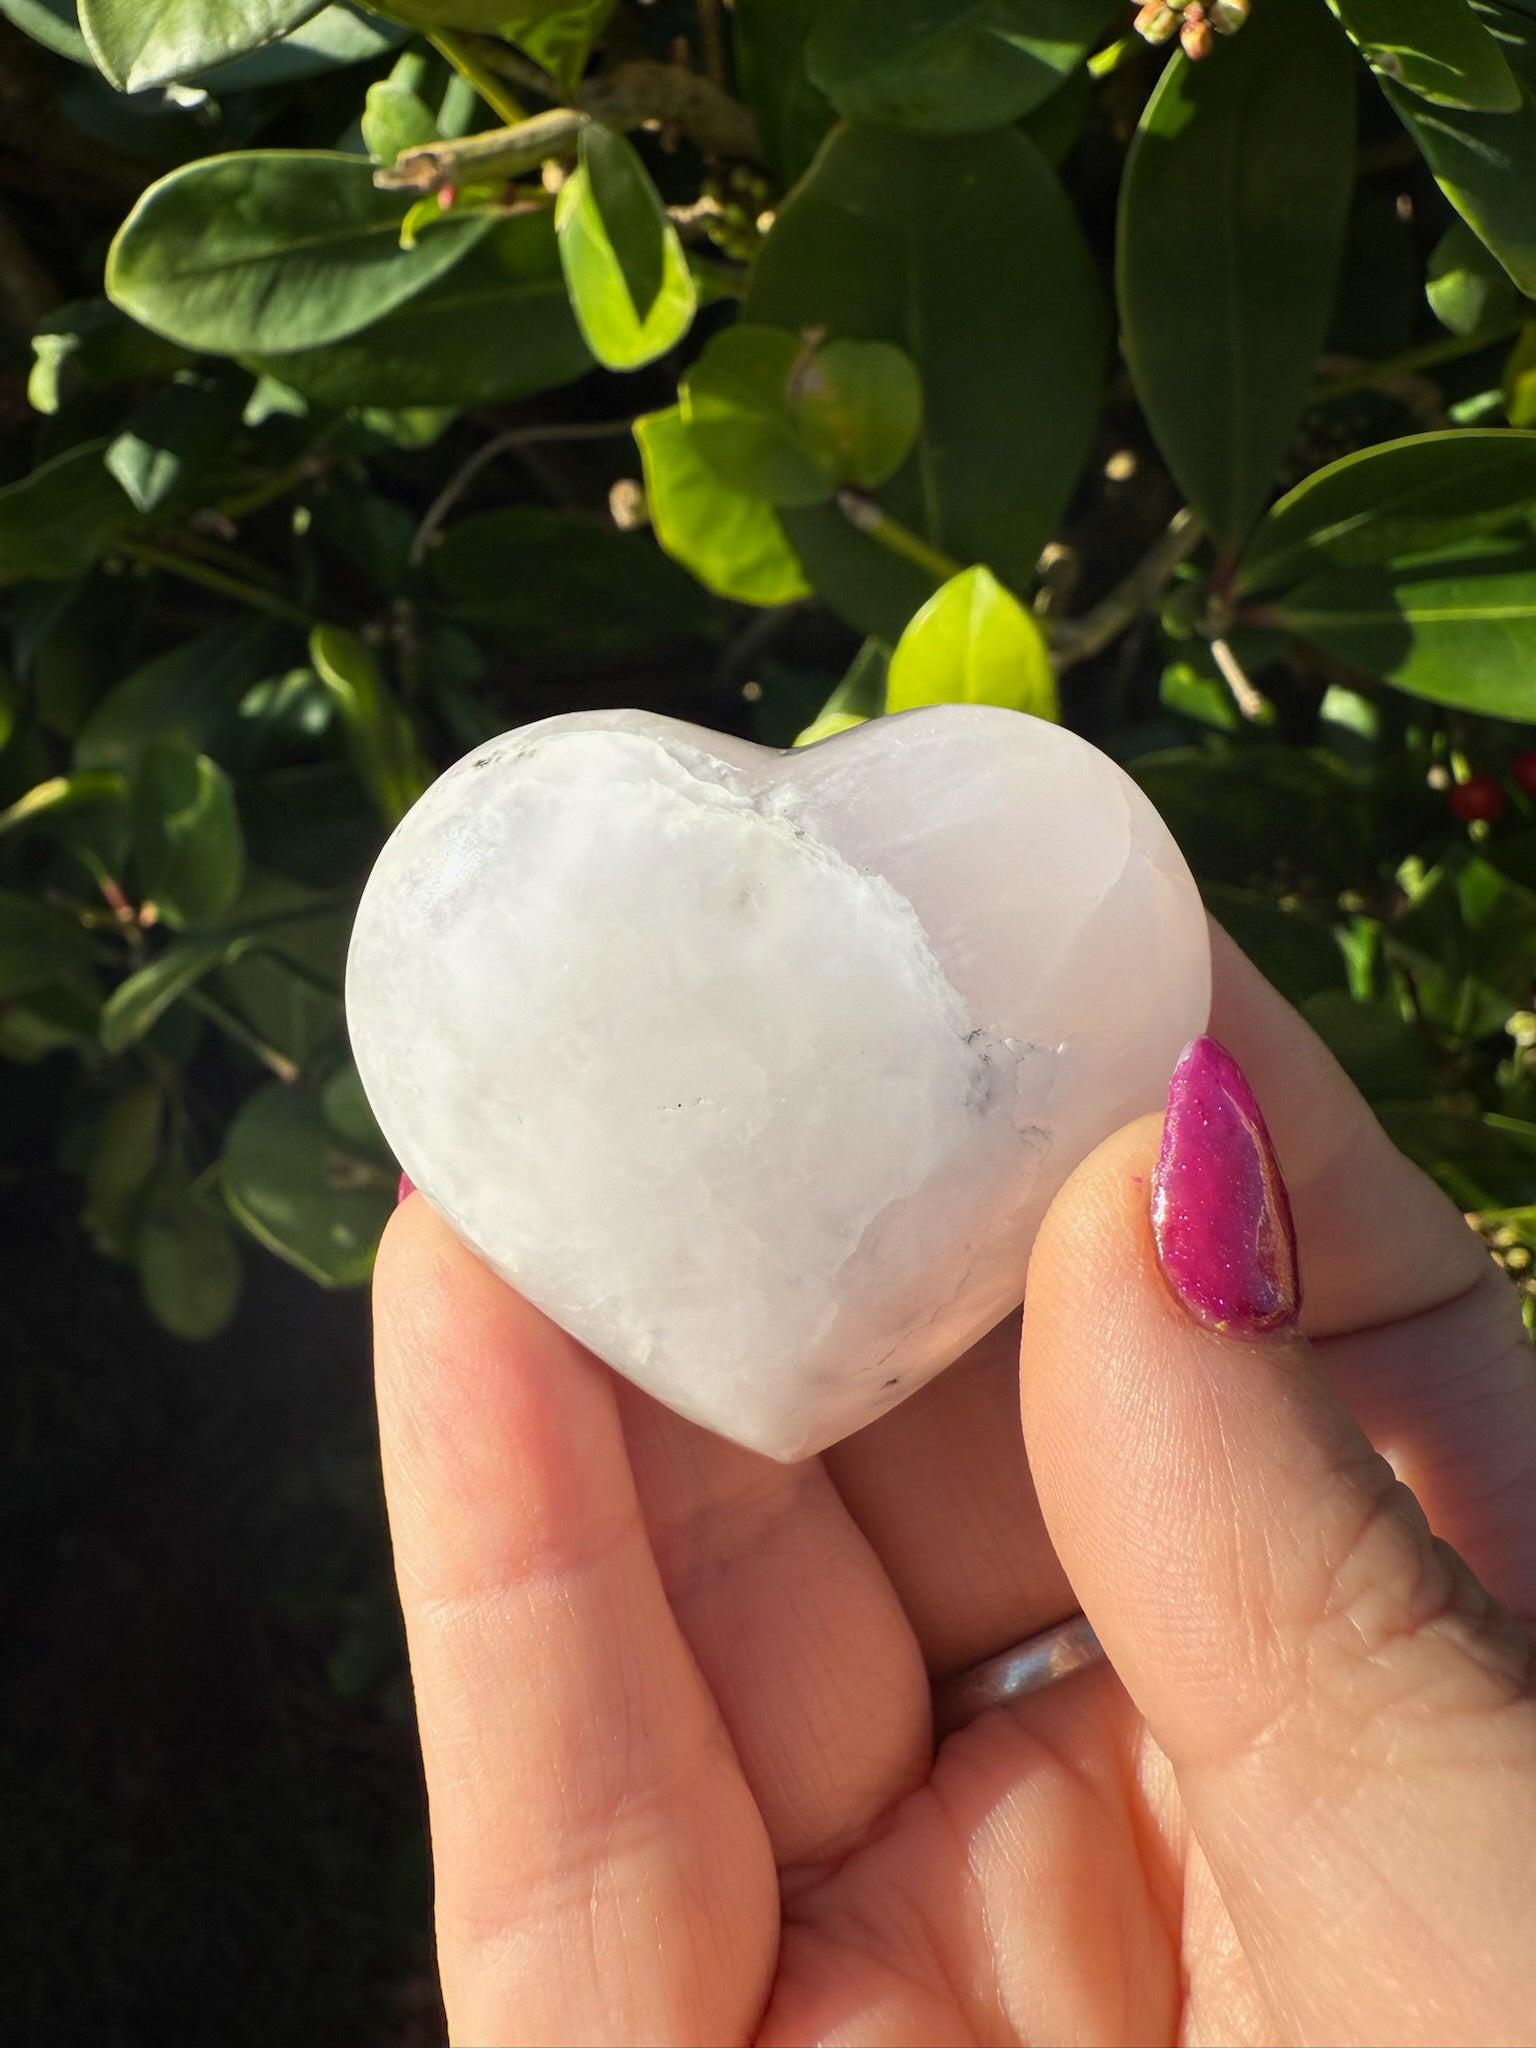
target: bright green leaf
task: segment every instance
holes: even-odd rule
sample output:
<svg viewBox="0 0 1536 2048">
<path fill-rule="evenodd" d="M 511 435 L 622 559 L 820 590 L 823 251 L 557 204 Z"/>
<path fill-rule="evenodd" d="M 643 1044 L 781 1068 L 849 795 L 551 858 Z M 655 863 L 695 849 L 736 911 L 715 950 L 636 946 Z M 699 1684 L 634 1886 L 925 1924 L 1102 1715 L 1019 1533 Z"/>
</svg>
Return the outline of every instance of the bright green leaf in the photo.
<svg viewBox="0 0 1536 2048">
<path fill-rule="evenodd" d="M 921 380 L 909 355 L 891 343 L 833 340 L 811 352 L 791 383 L 791 401 L 798 424 L 821 467 L 834 481 L 871 491 L 884 484 L 902 467 L 918 438 L 922 423 L 923 405 Z"/>
<path fill-rule="evenodd" d="M 0 11 L 32 38 L 57 54 L 94 68 L 94 61 L 79 27 L 77 10 L 73 0 L 0 0 Z"/>
<path fill-rule="evenodd" d="M 1118 237 L 1118 297 L 1132 375 L 1159 447 L 1184 492 L 1221 543 L 1238 541 L 1272 485 L 1306 392 L 1332 309 L 1352 183 L 1355 74 L 1347 46 L 1317 0 L 1262 0 L 1244 30 L 1208 64 L 1173 56 L 1143 114 L 1122 184 Z"/>
<path fill-rule="evenodd" d="M 1059 711 L 1054 670 L 1041 630 L 1032 616 L 986 567 L 976 566 L 947 581 L 909 623 L 891 656 L 885 707 L 891 713 L 942 703 L 991 704 L 1056 721 Z"/>
<path fill-rule="evenodd" d="M 24 579 L 70 580 L 89 570 L 111 539 L 136 522 L 133 506 L 103 464 L 104 444 L 98 440 L 67 451 L 0 490 L 0 586 Z"/>
<path fill-rule="evenodd" d="M 1423 100 L 1449 107 L 1497 113 L 1513 112 L 1520 105 L 1520 88 L 1495 39 L 1466 0 L 1328 0 L 1331 7 L 1370 66 L 1382 79 L 1399 82 Z"/>
<path fill-rule="evenodd" d="M 1536 13 L 1519 4 L 1497 5 L 1485 0 L 1466 0 L 1472 11 L 1495 38 L 1522 91 L 1518 110 L 1511 113 L 1489 113 L 1430 106 L 1404 87 L 1384 80 L 1388 98 L 1414 138 L 1446 196 L 1523 292 L 1536 296 Z"/>
<path fill-rule="evenodd" d="M 196 83 L 223 99 L 231 95 L 286 84 L 335 69 L 375 61 L 404 40 L 407 30 L 350 4 L 327 5 L 281 39 L 200 76 Z"/>
<path fill-rule="evenodd" d="M 324 347 L 260 359 L 255 366 L 268 370 L 317 403 L 340 408 L 359 406 L 480 405 L 510 402 L 572 381 L 592 367 L 592 359 L 572 313 L 550 215 L 542 211 L 502 222 L 452 271 L 360 333 Z"/>
<path fill-rule="evenodd" d="M 1504 268 L 1465 223 L 1457 218 L 1439 239 L 1427 262 L 1426 291 L 1430 306 L 1439 322 L 1456 336 L 1469 337 L 1499 329 L 1514 318 L 1520 297 Z"/>
<path fill-rule="evenodd" d="M 1536 724 L 1536 544 L 1490 540 L 1396 565 L 1336 569 L 1310 578 L 1274 601 L 1272 609 L 1279 624 L 1416 697 L 1491 716 Z"/>
<path fill-rule="evenodd" d="M 814 352 L 798 337 L 779 329 L 737 323 L 715 334 L 681 386 L 681 407 L 693 447 L 730 489 L 783 506 L 818 504 L 831 498 L 835 486 L 807 442 L 795 400 L 796 380 Z"/>
<path fill-rule="evenodd" d="M 1067 501 L 1094 430 L 1103 360 L 1103 312 L 1093 263 L 1061 186 L 1031 143 L 1013 130 L 946 139 L 851 123 L 834 132 L 799 188 L 786 201 L 757 264 L 744 317 L 796 333 L 823 328 L 832 340 L 891 341 L 911 357 L 921 382 L 925 415 L 913 454 L 878 496 L 881 508 L 955 560 L 989 562 L 1005 580 L 1025 584 Z M 864 631 L 892 641 L 933 588 L 933 577 L 853 528 L 833 505 L 786 512 L 784 528 L 818 591 Z"/>
<path fill-rule="evenodd" d="M 239 897 L 244 869 L 243 843 L 233 787 L 222 768 L 178 739 L 161 737 L 145 749 L 136 769 L 131 798 L 133 857 L 142 895 L 154 901 L 167 923 L 177 928 L 215 923 L 228 914 Z"/>
<path fill-rule="evenodd" d="M 226 368 L 224 375 L 183 370 L 131 413 L 124 427 L 105 449 L 103 461 L 139 513 L 162 512 L 194 491 L 210 470 L 226 454 L 228 441 L 240 419 L 251 384 Z"/>
<path fill-rule="evenodd" d="M 1115 0 L 834 0 L 821 8 L 807 43 L 806 64 L 810 80 L 844 115 L 935 132 L 966 132 L 1006 126 L 1044 101 L 1085 58 L 1115 10 Z"/>
<path fill-rule="evenodd" d="M 396 824 L 429 784 L 432 775 L 416 744 L 407 714 L 390 692 L 377 659 L 358 636 L 342 628 L 322 624 L 310 637 L 310 659 L 318 675 L 333 695 L 345 720 L 360 776 L 378 802 L 388 822 Z"/>
<path fill-rule="evenodd" d="M 740 602 L 773 607 L 809 596 L 811 590 L 772 504 L 731 488 L 700 454 L 691 431 L 678 408 L 637 418 L 634 431 L 641 452 L 652 525 L 663 548 L 709 589 Z"/>
<path fill-rule="evenodd" d="M 34 362 L 27 389 L 28 401 L 36 411 L 52 416 L 77 389 L 95 390 L 168 373 L 190 364 L 189 354 L 131 320 L 104 298 L 67 303 L 45 316 L 31 334 Z"/>
<path fill-rule="evenodd" d="M 214 1337 L 228 1324 L 239 1302 L 243 1276 L 240 1257 L 227 1221 L 190 1188 L 183 1169 L 163 1171 L 151 1189 L 137 1231 L 134 1253 L 146 1306 L 166 1330 L 185 1340 L 199 1342 Z"/>
<path fill-rule="evenodd" d="M 362 138 L 372 158 L 380 164 L 393 165 L 403 150 L 436 142 L 440 138 L 435 116 L 422 99 L 406 84 L 392 77 L 374 82 L 368 89 L 361 121 Z"/>
<path fill-rule="evenodd" d="M 368 1279 L 378 1239 L 395 1206 L 395 1178 L 376 1161 L 349 1147 L 328 1124 L 319 1098 L 273 1083 L 246 1102 L 230 1129 L 223 1158 L 223 1188 L 232 1213 L 260 1243 L 326 1286 L 360 1285 Z"/>
<path fill-rule="evenodd" d="M 499 0 L 501 18 L 498 33 L 518 46 L 553 75 L 568 96 L 575 92 L 595 42 L 613 11 L 615 0 Z"/>
<path fill-rule="evenodd" d="M 638 155 L 623 137 L 595 122 L 581 132 L 579 166 L 562 187 L 556 205 L 556 226 L 563 269 L 576 317 L 592 353 L 609 369 L 631 370 L 669 351 L 687 332 L 696 311 L 696 289 L 678 236 Z"/>
<path fill-rule="evenodd" d="M 118 91 L 133 92 L 193 76 L 243 55 L 287 33 L 317 11 L 322 0 L 79 0 L 80 29 L 101 71 Z"/>
<path fill-rule="evenodd" d="M 1515 428 L 1536 428 L 1536 319 L 1524 325 L 1505 363 L 1501 380 L 1501 389 L 1507 414 Z"/>
<path fill-rule="evenodd" d="M 284 652 L 295 644 L 290 630 L 260 620 L 222 625 L 183 642 L 135 670 L 100 699 L 80 731 L 73 746 L 76 770 L 133 770 L 145 748 L 158 738 L 179 738 L 195 751 L 219 754 L 221 740 L 238 715 L 241 699 L 249 688 L 283 666 Z"/>
<path fill-rule="evenodd" d="M 266 150 L 203 158 L 172 172 L 149 188 L 119 230 L 108 258 L 107 285 L 112 301 L 143 324 L 189 347 L 224 354 L 274 354 L 333 342 L 375 321 L 452 268 L 491 227 L 489 218 L 455 221 L 451 213 L 410 252 L 397 247 L 405 205 L 397 196 L 375 190 L 367 160 L 327 152 Z"/>
<path fill-rule="evenodd" d="M 1256 529 L 1240 560 L 1240 588 L 1263 588 L 1314 573 L 1319 567 L 1385 563 L 1395 556 L 1427 552 L 1478 530 L 1506 526 L 1536 505 L 1536 435 L 1494 429 L 1443 431 L 1414 436 L 1354 452 L 1312 474 L 1279 501 Z"/>
<path fill-rule="evenodd" d="M 838 115 L 829 101 L 811 82 L 807 70 L 807 41 L 825 0 L 735 0 L 734 41 L 738 90 L 757 118 L 768 159 L 787 185 L 803 174 Z"/>
<path fill-rule="evenodd" d="M 795 747 L 811 746 L 886 713 L 890 652 L 881 642 L 871 639 L 864 643 L 841 683 L 824 704 L 814 721 L 796 736 Z"/>
</svg>

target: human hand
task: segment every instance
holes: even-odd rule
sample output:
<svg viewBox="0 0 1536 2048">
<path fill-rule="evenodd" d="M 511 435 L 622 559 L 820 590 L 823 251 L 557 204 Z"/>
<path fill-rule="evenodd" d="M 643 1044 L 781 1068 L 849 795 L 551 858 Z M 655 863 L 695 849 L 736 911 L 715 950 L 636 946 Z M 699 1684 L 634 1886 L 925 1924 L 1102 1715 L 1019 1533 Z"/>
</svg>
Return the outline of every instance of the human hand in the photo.
<svg viewBox="0 0 1536 2048">
<path fill-rule="evenodd" d="M 1536 1374 L 1508 1289 L 1453 1209 L 1395 1152 L 1319 1044 L 1219 935 L 1214 1033 L 1237 1055 L 1264 1106 L 1290 1186 L 1301 1246 L 1306 1334 L 1245 1342 L 1198 1327 L 1158 1273 L 1147 1212 L 1158 1120 L 1124 1130 L 1081 1168 L 1054 1206 L 1031 1262 L 1020 1426 L 1017 1331 L 1003 1330 L 895 1412 L 818 1460 L 781 1468 L 706 1435 L 628 1388 L 481 1267 L 415 1197 L 387 1232 L 376 1281 L 379 1401 L 389 1503 L 430 1794 L 440 1963 L 453 2040 L 467 2048 L 519 2043 L 1536 2042 L 1536 1720 L 1530 1638 L 1482 1589 L 1529 1623 L 1536 1612 Z M 930 1686 L 1083 1605 L 1112 1661 L 986 1714 L 933 1751 Z"/>
</svg>

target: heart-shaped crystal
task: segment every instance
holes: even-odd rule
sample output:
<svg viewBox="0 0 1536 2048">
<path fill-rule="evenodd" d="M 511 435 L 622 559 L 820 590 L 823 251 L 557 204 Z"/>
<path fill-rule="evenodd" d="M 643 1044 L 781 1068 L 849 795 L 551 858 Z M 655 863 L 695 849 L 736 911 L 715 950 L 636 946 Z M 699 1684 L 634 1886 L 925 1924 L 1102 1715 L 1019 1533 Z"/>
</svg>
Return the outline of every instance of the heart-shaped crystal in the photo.
<svg viewBox="0 0 1536 2048">
<path fill-rule="evenodd" d="M 1180 1048 L 1206 1025 L 1210 965 L 1202 904 L 1174 841 L 1145 797 L 1109 759 L 1061 728 L 993 707 L 941 707 L 883 719 L 789 755 L 636 711 L 555 717 L 480 747 L 431 788 L 387 843 L 364 893 L 348 962 L 348 1017 L 364 1087 L 402 1166 L 455 1230 L 495 1269 L 602 1358 L 675 1410 L 781 1460 L 808 1455 L 868 1422 L 942 1369 L 1022 1298 L 1029 1248 L 1048 1200 L 1088 1149 L 1134 1114 L 1159 1106 Z"/>
</svg>

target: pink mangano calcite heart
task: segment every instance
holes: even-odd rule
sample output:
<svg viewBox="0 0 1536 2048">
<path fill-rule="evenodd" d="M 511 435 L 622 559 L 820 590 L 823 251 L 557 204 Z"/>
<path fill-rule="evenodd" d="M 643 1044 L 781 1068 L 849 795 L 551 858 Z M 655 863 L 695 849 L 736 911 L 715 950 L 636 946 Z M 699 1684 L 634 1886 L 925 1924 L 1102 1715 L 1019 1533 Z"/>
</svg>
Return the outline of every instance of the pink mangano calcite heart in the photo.
<svg viewBox="0 0 1536 2048">
<path fill-rule="evenodd" d="M 946 706 L 883 719 L 787 754 L 641 712 L 574 714 L 515 730 L 464 758 L 421 799 L 386 845 L 364 893 L 349 954 L 347 1001 L 353 1045 L 367 1095 L 405 1171 L 470 1247 L 598 1356 L 684 1416 L 779 1460 L 805 1457 L 864 1425 L 943 1369 L 1022 1298 L 1030 1246 L 1048 1201 L 1089 1149 L 1131 1117 L 1161 1105 L 1180 1048 L 1206 1026 L 1210 961 L 1202 903 L 1174 840 L 1144 795 L 1106 756 L 1062 728 L 997 708 Z"/>
</svg>

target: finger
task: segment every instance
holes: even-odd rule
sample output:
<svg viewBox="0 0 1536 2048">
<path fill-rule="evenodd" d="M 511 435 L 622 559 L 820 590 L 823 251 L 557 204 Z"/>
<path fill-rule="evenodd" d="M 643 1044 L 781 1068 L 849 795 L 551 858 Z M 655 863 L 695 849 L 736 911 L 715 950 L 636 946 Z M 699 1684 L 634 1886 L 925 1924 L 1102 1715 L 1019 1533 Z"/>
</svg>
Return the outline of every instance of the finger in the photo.
<svg viewBox="0 0 1536 2048">
<path fill-rule="evenodd" d="M 1148 1206 L 1159 1130 L 1150 1118 L 1109 1142 L 1080 1170 L 1053 1208 L 1035 1252 L 1023 1346 L 1023 1416 L 1043 1507 L 1060 1555 L 1114 1665 L 1173 1765 L 1190 1820 L 1270 2002 L 1293 2037 L 1333 2038 L 1346 1979 L 1364 2039 L 1461 2039 L 1486 2004 L 1491 1966 L 1509 2014 L 1536 2011 L 1536 1933 L 1524 1870 L 1536 1817 L 1536 1712 L 1528 1693 L 1529 1642 L 1430 1532 L 1419 1508 L 1340 1403 L 1307 1342 L 1292 1333 L 1252 1339 L 1201 1326 L 1158 1270 Z M 1233 1145 L 1205 1180 L 1211 1280 L 1201 1313 L 1224 1300 L 1228 1324 L 1256 1328 L 1264 1273 L 1284 1315 L 1283 1231 L 1274 1236 L 1273 1170 Z M 1233 1273 L 1249 1271 L 1247 1296 L 1232 1294 Z M 1269 1187 L 1269 1215 L 1250 1196 Z"/>
<path fill-rule="evenodd" d="M 418 1198 L 398 1210 L 380 1253 L 375 1289 L 378 1396 L 387 1492 L 430 1797 L 440 1961 L 453 2038 L 460 2042 L 717 2042 L 746 2038 L 770 1977 L 777 1929 L 776 1888 L 766 1839 L 722 1726 L 670 1614 L 643 1528 L 607 1371 L 481 1266 Z"/>
<path fill-rule="evenodd" d="M 780 1864 L 800 1870 L 833 1862 L 856 1846 L 885 1812 L 927 1777 L 932 1761 L 931 1695 L 920 1651 L 889 1580 L 816 1459 L 785 1466 L 736 1447 L 666 1411 L 642 1393 L 621 1383 L 617 1390 L 639 1496 L 668 1601 L 718 1707 Z"/>
</svg>

